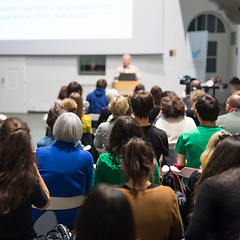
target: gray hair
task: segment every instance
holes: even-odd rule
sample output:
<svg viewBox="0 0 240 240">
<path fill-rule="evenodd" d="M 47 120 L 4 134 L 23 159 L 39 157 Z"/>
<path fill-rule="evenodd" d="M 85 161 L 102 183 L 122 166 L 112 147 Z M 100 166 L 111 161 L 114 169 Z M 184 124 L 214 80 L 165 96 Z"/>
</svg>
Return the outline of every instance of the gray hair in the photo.
<svg viewBox="0 0 240 240">
<path fill-rule="evenodd" d="M 132 58 L 131 55 L 127 54 L 124 54 L 122 58 L 128 57 L 130 60 Z"/>
<path fill-rule="evenodd" d="M 66 113 L 61 114 L 57 119 L 54 125 L 53 130 L 53 134 L 56 139 L 61 141 L 69 143 L 73 143 L 78 141 L 81 139 L 83 132 L 83 131 L 82 123 L 79 117 L 75 114 L 70 112 L 66 112 Z"/>
<path fill-rule="evenodd" d="M 109 100 L 109 101 L 114 97 L 119 96 L 119 93 L 116 89 L 112 88 L 110 90 L 109 88 L 106 92 L 106 96 Z"/>
</svg>

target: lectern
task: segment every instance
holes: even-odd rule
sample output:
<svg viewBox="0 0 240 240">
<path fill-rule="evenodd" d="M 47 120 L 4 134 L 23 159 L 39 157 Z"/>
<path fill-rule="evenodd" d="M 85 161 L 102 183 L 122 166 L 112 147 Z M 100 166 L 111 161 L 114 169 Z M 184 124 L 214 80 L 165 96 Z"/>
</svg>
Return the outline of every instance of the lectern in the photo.
<svg viewBox="0 0 240 240">
<path fill-rule="evenodd" d="M 134 89 L 135 89 L 136 85 L 141 84 L 141 82 L 139 81 L 115 81 L 112 83 L 112 87 L 116 89 L 118 91 L 120 95 L 130 95 L 132 94 Z"/>
</svg>

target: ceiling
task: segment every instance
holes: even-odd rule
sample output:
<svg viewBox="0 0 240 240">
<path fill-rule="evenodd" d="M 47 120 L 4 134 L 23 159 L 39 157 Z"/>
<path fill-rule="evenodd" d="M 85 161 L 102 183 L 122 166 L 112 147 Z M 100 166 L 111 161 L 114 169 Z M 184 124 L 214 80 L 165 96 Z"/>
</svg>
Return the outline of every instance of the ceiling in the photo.
<svg viewBox="0 0 240 240">
<path fill-rule="evenodd" d="M 240 0 L 210 0 L 208 1 L 215 2 L 219 7 L 219 9 L 223 10 L 225 14 L 231 22 L 236 24 L 240 24 Z"/>
</svg>

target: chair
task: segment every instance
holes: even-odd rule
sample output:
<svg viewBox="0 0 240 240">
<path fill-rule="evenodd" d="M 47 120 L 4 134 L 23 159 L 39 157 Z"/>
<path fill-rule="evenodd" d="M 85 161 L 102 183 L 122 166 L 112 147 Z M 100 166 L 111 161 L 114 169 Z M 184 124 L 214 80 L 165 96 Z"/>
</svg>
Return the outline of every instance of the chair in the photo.
<svg viewBox="0 0 240 240">
<path fill-rule="evenodd" d="M 185 167 L 180 170 L 174 166 L 170 166 L 170 170 L 171 170 L 173 176 L 177 176 L 176 177 L 178 180 L 179 184 L 181 188 L 181 190 L 185 197 L 185 194 L 186 190 L 185 185 L 183 181 L 183 178 L 189 178 L 194 171 L 198 171 L 201 172 L 201 169 L 191 168 L 189 167 Z"/>
</svg>

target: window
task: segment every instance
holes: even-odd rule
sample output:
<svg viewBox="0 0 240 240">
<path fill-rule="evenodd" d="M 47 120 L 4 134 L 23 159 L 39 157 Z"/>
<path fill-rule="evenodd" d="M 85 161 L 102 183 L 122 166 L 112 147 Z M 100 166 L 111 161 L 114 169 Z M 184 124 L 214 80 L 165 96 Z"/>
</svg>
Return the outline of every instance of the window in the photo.
<svg viewBox="0 0 240 240">
<path fill-rule="evenodd" d="M 80 64 L 79 74 L 82 75 L 105 75 L 106 61 L 106 56 L 104 55 L 87 55 L 83 56 L 80 56 L 79 60 Z"/>
<path fill-rule="evenodd" d="M 208 44 L 207 56 L 206 71 L 208 73 L 214 73 L 218 70 L 216 69 L 217 63 L 217 42 L 215 41 L 209 41 Z"/>
<path fill-rule="evenodd" d="M 203 14 L 205 15 L 201 15 L 193 19 L 188 28 L 188 31 L 196 31 L 207 30 L 211 33 L 223 33 L 225 32 L 225 28 L 223 23 L 220 19 L 215 16 L 211 14 Z"/>
</svg>

